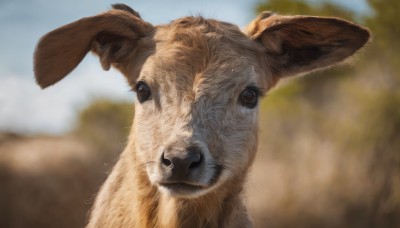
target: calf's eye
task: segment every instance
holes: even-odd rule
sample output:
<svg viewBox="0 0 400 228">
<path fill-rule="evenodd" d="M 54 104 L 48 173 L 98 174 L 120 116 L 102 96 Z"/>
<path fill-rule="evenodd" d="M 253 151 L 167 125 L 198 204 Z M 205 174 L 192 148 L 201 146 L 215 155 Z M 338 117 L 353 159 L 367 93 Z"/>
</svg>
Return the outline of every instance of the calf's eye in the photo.
<svg viewBox="0 0 400 228">
<path fill-rule="evenodd" d="M 240 104 L 245 107 L 248 108 L 252 109 L 253 108 L 257 105 L 258 97 L 258 90 L 255 88 L 251 87 L 247 87 L 240 95 L 239 100 Z"/>
<path fill-rule="evenodd" d="M 140 103 L 142 103 L 150 99 L 151 97 L 151 92 L 149 87 L 145 82 L 141 81 L 136 84 L 136 89 L 137 98 Z"/>
</svg>

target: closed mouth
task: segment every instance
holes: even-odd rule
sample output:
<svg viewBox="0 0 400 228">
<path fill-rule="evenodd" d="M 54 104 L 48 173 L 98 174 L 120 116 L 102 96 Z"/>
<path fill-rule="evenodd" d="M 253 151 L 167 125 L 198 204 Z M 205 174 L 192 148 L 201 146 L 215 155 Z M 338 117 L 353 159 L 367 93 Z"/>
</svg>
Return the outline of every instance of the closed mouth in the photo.
<svg viewBox="0 0 400 228">
<path fill-rule="evenodd" d="M 205 187 L 198 185 L 190 184 L 183 182 L 168 182 L 164 183 L 160 183 L 160 186 L 164 187 L 175 192 L 192 192 L 200 190 L 205 189 Z"/>
<path fill-rule="evenodd" d="M 205 186 L 196 185 L 183 182 L 166 182 L 164 183 L 160 183 L 160 185 L 169 188 L 174 188 L 191 189 L 203 189 L 204 187 Z"/>
<path fill-rule="evenodd" d="M 209 180 L 205 182 L 200 182 L 193 180 L 182 178 L 170 177 L 158 182 L 158 186 L 162 191 L 166 192 L 172 196 L 185 198 L 189 197 L 198 196 L 204 194 L 214 187 L 217 182 L 223 170 L 223 166 L 219 165 L 215 165 L 213 174 Z"/>
</svg>

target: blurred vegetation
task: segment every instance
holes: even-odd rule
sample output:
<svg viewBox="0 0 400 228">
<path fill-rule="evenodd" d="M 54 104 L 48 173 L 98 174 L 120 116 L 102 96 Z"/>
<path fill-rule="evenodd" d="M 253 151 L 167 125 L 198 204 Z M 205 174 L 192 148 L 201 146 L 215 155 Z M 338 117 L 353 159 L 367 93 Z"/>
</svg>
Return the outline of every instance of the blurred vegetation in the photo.
<svg viewBox="0 0 400 228">
<path fill-rule="evenodd" d="M 399 88 L 400 76 L 400 41 L 400 0 L 368 0 L 373 13 L 360 15 L 327 1 L 323 1 L 311 5 L 309 1 L 287 0 L 269 0 L 261 3 L 255 8 L 258 13 L 265 10 L 273 11 L 282 14 L 300 14 L 341 17 L 353 20 L 368 27 L 373 35 L 373 40 L 362 53 L 355 57 L 356 61 L 354 65 L 341 65 L 284 83 L 271 93 L 262 104 L 261 118 L 262 142 L 259 150 L 270 158 L 290 167 L 306 153 L 310 153 L 315 157 L 325 153 L 327 147 L 334 151 L 334 158 L 340 161 L 337 165 L 333 159 L 329 165 L 336 169 L 334 177 L 331 182 L 330 194 L 326 196 L 332 202 L 324 204 L 317 200 L 313 203 L 331 206 L 342 197 L 351 197 L 342 202 L 342 216 L 336 219 L 342 227 L 400 227 L 400 92 Z M 285 222 L 280 220 L 264 221 L 265 214 L 259 215 L 260 221 L 259 226 L 270 225 L 280 227 L 290 226 L 305 227 L 323 226 L 330 219 L 328 214 L 304 220 L 310 212 L 301 207 L 296 213 L 304 216 L 292 217 L 286 213 Z M 357 172 L 365 178 L 360 184 L 352 189 L 345 188 L 356 180 L 349 178 L 349 169 L 355 169 L 362 163 Z M 355 200 L 350 191 L 357 192 L 357 188 L 364 189 L 362 198 Z M 308 179 L 304 174 L 293 174 L 298 178 Z M 309 147 L 301 148 L 304 144 L 314 145 Z M 353 164 L 348 162 L 354 158 Z"/>
<path fill-rule="evenodd" d="M 268 1 L 264 1 L 256 6 L 256 11 L 259 13 L 263 11 L 268 11 L 277 12 L 281 14 L 292 15 L 302 14 L 303 15 L 328 16 L 345 18 L 346 19 L 350 19 L 354 20 L 354 12 L 340 7 L 329 1 L 319 1 L 314 4 L 310 4 L 310 1 L 298 0 L 270 0 Z"/>
<path fill-rule="evenodd" d="M 102 184 L 125 146 L 133 117 L 134 108 L 132 104 L 127 102 L 117 102 L 100 98 L 81 111 L 74 131 L 62 137 L 37 135 L 32 137 L 16 135 L 9 133 L 0 133 L 0 227 L 28 227 L 33 228 L 38 227 L 84 227 L 88 219 L 89 212 L 96 193 Z"/>
<path fill-rule="evenodd" d="M 106 156 L 110 155 L 113 156 L 121 152 L 126 143 L 131 126 L 134 114 L 134 110 L 133 103 L 125 102 L 118 102 L 105 99 L 98 99 L 87 107 L 80 113 L 77 125 L 73 133 L 74 134 L 90 143 L 101 153 Z"/>
</svg>

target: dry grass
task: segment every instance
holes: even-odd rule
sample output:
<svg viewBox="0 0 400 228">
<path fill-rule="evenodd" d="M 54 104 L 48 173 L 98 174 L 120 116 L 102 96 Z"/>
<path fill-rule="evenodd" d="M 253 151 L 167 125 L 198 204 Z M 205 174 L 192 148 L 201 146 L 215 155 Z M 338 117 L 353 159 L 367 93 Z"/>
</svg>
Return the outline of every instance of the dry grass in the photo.
<svg viewBox="0 0 400 228">
<path fill-rule="evenodd" d="M 333 144 L 318 140 L 310 140 L 305 133 L 291 146 L 298 151 L 289 151 L 284 155 L 277 155 L 265 150 L 272 149 L 260 143 L 260 152 L 253 167 L 246 190 L 247 202 L 256 227 L 394 227 L 400 223 L 399 207 L 394 205 L 381 205 L 382 208 L 374 208 L 379 188 L 373 185 L 381 182 L 374 177 L 369 176 L 368 161 L 352 155 L 344 157 L 337 153 Z M 30 138 L 3 135 L 0 141 L 0 185 L 4 187 L 0 188 L 0 227 L 82 227 L 85 223 L 94 195 L 110 167 L 96 157 L 96 152 L 85 143 L 70 137 L 51 137 L 41 136 Z M 268 136 L 267 132 L 262 132 L 261 138 Z"/>
<path fill-rule="evenodd" d="M 53 137 L 41 136 L 29 138 L 2 134 L 0 142 L 0 187 L 0 227 L 14 227 L 83 227 L 95 194 L 105 176 L 106 167 L 100 165 L 98 159 L 94 158 L 95 153 L 85 144 L 75 139 L 67 137 Z"/>
<path fill-rule="evenodd" d="M 273 156 L 262 151 L 257 158 L 249 179 L 247 195 L 248 204 L 255 223 L 256 227 L 385 227 L 381 220 L 386 218 L 376 218 L 372 207 L 376 189 L 372 186 L 373 182 L 368 175 L 367 161 L 350 155 L 345 158 L 336 153 L 332 146 L 323 142 L 316 142 L 312 144 L 298 145 L 298 151 L 294 152 L 296 156 L 292 154 L 285 158 Z"/>
</svg>

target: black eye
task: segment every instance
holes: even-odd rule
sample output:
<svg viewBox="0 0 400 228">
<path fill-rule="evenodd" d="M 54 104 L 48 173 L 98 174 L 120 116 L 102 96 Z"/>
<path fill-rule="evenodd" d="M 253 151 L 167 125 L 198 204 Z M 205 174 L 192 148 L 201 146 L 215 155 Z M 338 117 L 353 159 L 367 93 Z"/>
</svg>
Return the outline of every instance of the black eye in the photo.
<svg viewBox="0 0 400 228">
<path fill-rule="evenodd" d="M 248 87 L 240 94 L 239 100 L 242 106 L 252 109 L 253 108 L 257 105 L 258 97 L 258 91 L 256 88 Z"/>
<path fill-rule="evenodd" d="M 151 92 L 149 87 L 145 82 L 141 81 L 136 84 L 136 90 L 137 98 L 141 104 L 142 103 L 145 101 L 150 99 L 151 97 Z"/>
</svg>

